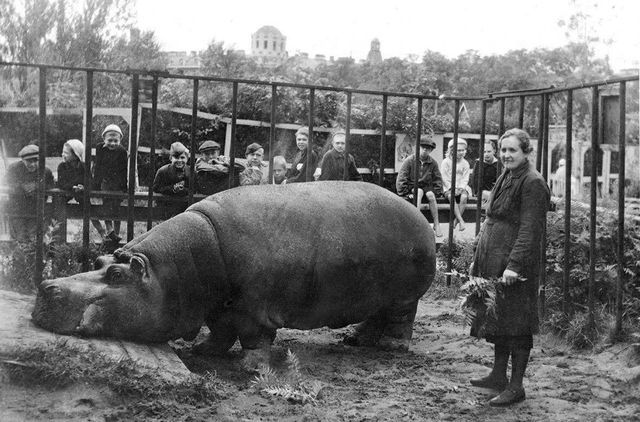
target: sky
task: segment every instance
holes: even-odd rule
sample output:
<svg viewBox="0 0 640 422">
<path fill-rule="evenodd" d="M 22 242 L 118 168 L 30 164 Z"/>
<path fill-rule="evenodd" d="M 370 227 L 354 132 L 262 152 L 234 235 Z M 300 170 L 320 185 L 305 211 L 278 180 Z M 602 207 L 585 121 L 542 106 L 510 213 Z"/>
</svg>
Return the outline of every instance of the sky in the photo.
<svg viewBox="0 0 640 422">
<path fill-rule="evenodd" d="M 615 70 L 637 66 L 640 59 L 640 0 L 439 0 L 388 0 L 383 2 L 374 0 L 265 1 L 247 0 L 136 0 L 137 22 L 141 29 L 154 31 L 164 51 L 203 51 L 212 40 L 224 42 L 226 47 L 250 52 L 251 34 L 264 25 L 276 26 L 287 38 L 286 47 L 290 56 L 303 51 L 312 56 L 319 54 L 338 57 L 349 56 L 357 60 L 366 58 L 372 38 L 380 39 L 382 58 L 395 57 L 406 58 L 412 55 L 419 59 L 426 50 L 437 51 L 452 59 L 468 50 L 477 50 L 481 55 L 502 54 L 510 50 L 560 47 L 567 44 L 566 31 L 557 24 L 561 20 L 568 21 L 571 15 L 581 11 L 592 15 L 582 33 L 612 40 L 611 45 L 598 47 L 598 55 L 608 55 Z"/>
</svg>

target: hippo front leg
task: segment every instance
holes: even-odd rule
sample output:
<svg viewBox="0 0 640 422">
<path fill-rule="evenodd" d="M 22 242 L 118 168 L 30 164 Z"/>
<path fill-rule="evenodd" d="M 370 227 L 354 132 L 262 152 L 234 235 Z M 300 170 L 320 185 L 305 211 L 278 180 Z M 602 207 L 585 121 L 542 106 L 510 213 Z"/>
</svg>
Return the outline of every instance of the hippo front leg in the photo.
<svg viewBox="0 0 640 422">
<path fill-rule="evenodd" d="M 269 365 L 271 354 L 270 355 L 271 346 L 276 336 L 276 328 L 268 328 L 262 325 L 258 324 L 250 318 L 239 318 L 238 324 L 240 341 L 244 354 L 242 361 L 242 368 L 249 371 L 256 371 L 261 368 Z"/>
<path fill-rule="evenodd" d="M 234 344 L 238 338 L 238 332 L 233 314 L 231 313 L 225 313 L 214 316 L 216 317 L 209 316 L 206 321 L 210 333 L 206 340 L 198 344 L 194 347 L 194 351 L 199 354 L 214 355 L 221 355 L 227 352 Z"/>
</svg>

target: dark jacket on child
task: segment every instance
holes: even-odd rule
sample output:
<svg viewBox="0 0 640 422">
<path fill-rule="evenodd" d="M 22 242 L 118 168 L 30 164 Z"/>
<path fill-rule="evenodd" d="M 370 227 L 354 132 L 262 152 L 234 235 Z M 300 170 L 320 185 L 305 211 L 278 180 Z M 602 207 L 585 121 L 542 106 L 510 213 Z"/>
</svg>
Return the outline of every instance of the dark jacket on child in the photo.
<svg viewBox="0 0 640 422">
<path fill-rule="evenodd" d="M 491 191 L 495 185 L 498 175 L 498 160 L 496 160 L 491 164 L 483 163 L 483 173 L 481 189 L 484 191 Z M 480 160 L 478 158 L 475 162 L 470 179 L 470 184 L 474 195 L 478 195 L 477 188 L 478 184 L 479 170 L 479 164 Z"/>
<path fill-rule="evenodd" d="M 77 161 L 73 163 L 68 163 L 63 161 L 58 166 L 57 172 L 58 178 L 57 187 L 62 190 L 68 191 L 73 193 L 72 197 L 76 199 L 76 201 L 81 202 L 83 196 L 81 192 L 73 192 L 73 186 L 80 185 L 84 185 L 84 163 Z"/>
<path fill-rule="evenodd" d="M 309 150 L 310 146 L 301 152 L 299 149 L 294 157 L 292 165 L 287 174 L 287 184 L 300 182 L 313 181 L 313 174 L 315 171 L 318 161 L 318 155 L 313 149 L 311 153 L 310 174 L 310 179 L 307 180 L 306 170 L 307 168 L 307 151 Z M 302 166 L 300 170 L 296 169 L 301 162 Z"/>
<path fill-rule="evenodd" d="M 420 166 L 417 186 L 425 191 L 424 192 L 432 191 L 436 197 L 443 195 L 442 182 L 442 176 L 437 163 L 430 155 L 425 162 L 420 162 Z M 412 193 L 415 185 L 414 179 L 415 157 L 415 153 L 405 159 L 398 174 L 396 182 L 396 189 L 399 196 L 406 196 Z"/>
<path fill-rule="evenodd" d="M 155 177 L 152 188 L 154 192 L 172 196 L 184 196 L 188 194 L 190 169 L 187 164 L 183 169 L 179 170 L 172 164 L 167 164 L 158 169 Z M 184 180 L 184 189 L 178 192 L 174 192 L 173 188 L 176 183 L 182 182 Z"/>
<path fill-rule="evenodd" d="M 345 156 L 345 152 L 341 153 L 333 149 L 325 153 L 322 159 L 321 174 L 318 180 L 344 180 Z M 354 157 L 350 154 L 348 156 L 348 180 L 357 181 L 362 181 L 362 177 L 359 173 L 356 166 Z"/>
<path fill-rule="evenodd" d="M 112 150 L 107 148 L 102 141 L 96 147 L 96 156 L 93 174 L 93 189 L 98 190 L 127 191 L 127 157 L 128 155 L 126 150 L 121 144 Z"/>
</svg>

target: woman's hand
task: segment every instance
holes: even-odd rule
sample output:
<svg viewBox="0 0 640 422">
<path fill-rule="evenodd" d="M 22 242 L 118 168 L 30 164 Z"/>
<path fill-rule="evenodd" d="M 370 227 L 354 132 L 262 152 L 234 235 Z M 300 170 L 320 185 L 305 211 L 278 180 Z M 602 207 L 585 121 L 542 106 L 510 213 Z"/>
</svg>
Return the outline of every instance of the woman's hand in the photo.
<svg viewBox="0 0 640 422">
<path fill-rule="evenodd" d="M 503 281 L 505 285 L 511 285 L 515 283 L 516 281 L 520 280 L 520 276 L 515 272 L 511 270 L 507 269 L 503 272 Z"/>
</svg>

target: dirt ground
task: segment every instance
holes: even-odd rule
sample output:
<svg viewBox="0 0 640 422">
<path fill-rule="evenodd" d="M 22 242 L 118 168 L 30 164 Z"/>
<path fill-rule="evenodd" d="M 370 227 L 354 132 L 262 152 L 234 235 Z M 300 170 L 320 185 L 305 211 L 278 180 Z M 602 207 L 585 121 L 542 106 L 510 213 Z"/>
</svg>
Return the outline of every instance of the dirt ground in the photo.
<svg viewBox="0 0 640 422">
<path fill-rule="evenodd" d="M 221 398 L 211 405 L 145 403 L 143 407 L 103 386 L 80 383 L 59 389 L 12 383 L 3 371 L 0 386 L 0 421 L 43 420 L 100 421 L 132 420 L 311 421 L 420 421 L 424 420 L 559 421 L 623 421 L 640 420 L 640 352 L 635 344 L 621 344 L 602 347 L 595 352 L 584 353 L 573 351 L 559 341 L 548 336 L 537 336 L 525 383 L 527 400 L 504 410 L 491 408 L 486 403 L 496 392 L 470 386 L 467 379 L 487 372 L 492 360 L 492 349 L 489 344 L 470 338 L 453 301 L 427 299 L 421 301 L 415 325 L 414 337 L 409 353 L 391 352 L 342 345 L 341 339 L 352 327 L 339 330 L 320 329 L 309 331 L 280 329 L 273 348 L 274 355 L 272 366 L 276 372 L 284 365 L 287 350 L 291 350 L 299 359 L 300 373 L 305 382 L 314 382 L 322 387 L 315 403 L 300 404 L 259 390 L 251 383 L 255 376 L 240 370 L 241 352 L 237 344 L 225 357 L 207 357 L 194 354 L 189 343 L 177 342 L 173 346 L 191 371 L 199 374 L 212 373 L 220 380 Z"/>
</svg>

